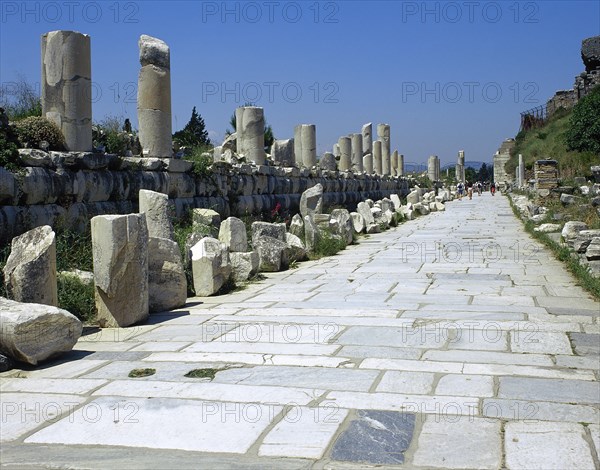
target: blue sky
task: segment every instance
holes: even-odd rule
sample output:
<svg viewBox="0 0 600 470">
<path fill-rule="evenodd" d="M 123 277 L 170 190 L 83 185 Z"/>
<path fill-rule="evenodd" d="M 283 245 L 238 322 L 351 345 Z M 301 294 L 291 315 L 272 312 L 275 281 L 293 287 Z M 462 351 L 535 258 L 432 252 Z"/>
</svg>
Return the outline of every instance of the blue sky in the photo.
<svg viewBox="0 0 600 470">
<path fill-rule="evenodd" d="M 574 77 L 585 69 L 580 57 L 581 39 L 600 34 L 600 1 L 474 1 L 440 2 L 316 1 L 198 2 L 187 1 L 89 2 L 26 2 L 0 1 L 0 82 L 7 87 L 20 75 L 39 86 L 40 68 L 40 35 L 51 30 L 67 29 L 89 34 L 92 40 L 93 112 L 95 122 L 109 115 L 129 117 L 136 126 L 136 91 L 139 66 L 137 40 L 142 33 L 163 39 L 171 48 L 173 130 L 183 128 L 195 105 L 214 139 L 220 142 L 234 109 L 248 100 L 263 108 L 277 138 L 292 138 L 295 124 L 316 123 L 319 154 L 330 149 L 340 136 L 360 131 L 363 123 L 390 123 L 392 147 L 405 155 L 406 162 L 426 162 L 428 155 L 438 155 L 444 165 L 455 161 L 458 150 L 465 149 L 467 160 L 489 161 L 502 141 L 518 132 L 519 112 L 545 103 L 556 90 L 572 88 Z"/>
</svg>

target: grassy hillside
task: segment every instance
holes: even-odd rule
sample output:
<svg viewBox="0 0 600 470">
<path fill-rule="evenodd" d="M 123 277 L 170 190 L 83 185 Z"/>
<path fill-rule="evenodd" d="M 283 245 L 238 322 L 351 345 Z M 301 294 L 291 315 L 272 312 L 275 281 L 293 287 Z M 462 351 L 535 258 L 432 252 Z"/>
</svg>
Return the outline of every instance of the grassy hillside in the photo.
<svg viewBox="0 0 600 470">
<path fill-rule="evenodd" d="M 522 153 L 527 170 L 533 170 L 533 165 L 536 160 L 548 158 L 558 160 L 560 178 L 564 181 L 568 181 L 575 176 L 591 176 L 590 165 L 600 165 L 600 155 L 589 152 L 567 151 L 566 134 L 571 116 L 573 111 L 560 108 L 543 127 L 519 133 L 516 137 L 516 144 L 511 153 L 511 158 L 505 168 L 509 174 L 514 174 L 518 161 L 518 155 Z"/>
</svg>

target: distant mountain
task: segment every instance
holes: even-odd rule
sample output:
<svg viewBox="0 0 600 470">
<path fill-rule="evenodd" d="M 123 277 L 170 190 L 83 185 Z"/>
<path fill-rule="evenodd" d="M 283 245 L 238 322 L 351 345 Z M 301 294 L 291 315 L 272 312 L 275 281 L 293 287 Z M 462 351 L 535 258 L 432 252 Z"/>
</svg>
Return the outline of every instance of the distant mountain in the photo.
<svg viewBox="0 0 600 470">
<path fill-rule="evenodd" d="M 427 164 L 417 163 L 411 162 L 405 163 L 405 173 L 421 173 L 427 171 Z M 471 161 L 465 161 L 465 169 L 470 167 L 478 171 L 484 163 L 489 167 L 491 167 L 493 163 L 489 162 Z M 450 168 L 455 169 L 455 163 L 451 163 L 441 167 L 441 171 L 445 171 L 445 170 Z"/>
</svg>

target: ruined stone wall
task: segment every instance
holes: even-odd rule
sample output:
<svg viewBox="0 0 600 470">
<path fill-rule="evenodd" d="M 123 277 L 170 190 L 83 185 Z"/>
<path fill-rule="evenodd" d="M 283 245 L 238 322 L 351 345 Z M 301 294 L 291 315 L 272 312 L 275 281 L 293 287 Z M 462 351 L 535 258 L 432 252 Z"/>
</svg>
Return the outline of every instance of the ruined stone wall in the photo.
<svg viewBox="0 0 600 470">
<path fill-rule="evenodd" d="M 273 210 L 279 203 L 282 211 L 297 212 L 302 191 L 320 182 L 324 188 L 324 205 L 329 206 L 342 206 L 354 210 L 358 202 L 368 199 L 380 199 L 394 193 L 404 195 L 408 193 L 408 181 L 399 177 L 355 174 L 348 172 L 286 168 L 262 165 L 216 163 L 210 173 L 201 177 L 192 172 L 191 163 L 183 160 L 152 158 L 123 158 L 105 154 L 46 152 L 29 149 L 20 151 L 25 166 L 20 173 L 12 173 L 0 167 L 0 243 L 5 244 L 15 236 L 37 226 L 46 225 L 81 232 L 89 229 L 89 221 L 93 216 L 105 214 L 126 214 L 138 211 L 138 195 L 140 188 L 168 194 L 174 215 L 181 218 L 192 207 L 212 208 L 225 217 L 232 215 L 256 214 Z"/>
</svg>

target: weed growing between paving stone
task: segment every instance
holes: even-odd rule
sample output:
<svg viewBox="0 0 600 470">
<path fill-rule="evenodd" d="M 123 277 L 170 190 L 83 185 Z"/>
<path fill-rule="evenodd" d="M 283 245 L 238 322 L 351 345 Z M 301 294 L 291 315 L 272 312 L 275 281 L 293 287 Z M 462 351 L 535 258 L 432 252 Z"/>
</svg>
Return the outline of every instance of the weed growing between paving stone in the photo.
<svg viewBox="0 0 600 470">
<path fill-rule="evenodd" d="M 156 369 L 150 368 L 143 368 L 141 369 L 134 369 L 129 372 L 128 377 L 131 378 L 138 378 L 150 376 L 155 374 L 156 373 Z"/>
<path fill-rule="evenodd" d="M 185 377 L 190 378 L 208 378 L 212 381 L 215 377 L 216 373 L 224 369 L 205 368 L 203 369 L 196 369 L 192 370 L 185 374 Z"/>
<path fill-rule="evenodd" d="M 542 243 L 551 250 L 556 258 L 564 263 L 569 271 L 575 276 L 580 286 L 593 295 L 596 299 L 600 300 L 600 279 L 593 276 L 587 267 L 582 264 L 576 254 L 572 253 L 568 247 L 561 245 L 552 239 L 545 233 L 533 231 L 536 226 L 531 220 L 524 221 L 521 217 L 518 209 L 509 196 L 509 201 L 514 214 L 518 218 L 524 223 L 525 230 L 535 239 Z"/>
</svg>

